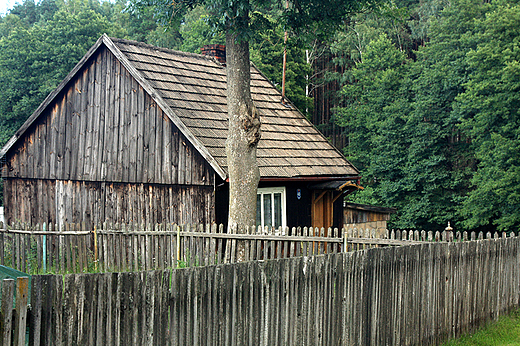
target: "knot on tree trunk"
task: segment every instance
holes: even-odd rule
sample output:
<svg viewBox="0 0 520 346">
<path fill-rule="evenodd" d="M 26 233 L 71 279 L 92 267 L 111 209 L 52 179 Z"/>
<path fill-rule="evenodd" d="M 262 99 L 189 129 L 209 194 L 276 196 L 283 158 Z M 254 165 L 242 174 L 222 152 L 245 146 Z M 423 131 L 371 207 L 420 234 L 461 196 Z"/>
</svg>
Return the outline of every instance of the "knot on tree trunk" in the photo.
<svg viewBox="0 0 520 346">
<path fill-rule="evenodd" d="M 241 120 L 243 130 L 245 131 L 245 136 L 248 142 L 249 146 L 253 146 L 257 144 L 260 140 L 261 136 L 260 126 L 261 124 L 258 112 L 256 106 L 251 103 L 249 107 L 245 106 L 247 109 L 240 113 L 244 115 Z"/>
</svg>

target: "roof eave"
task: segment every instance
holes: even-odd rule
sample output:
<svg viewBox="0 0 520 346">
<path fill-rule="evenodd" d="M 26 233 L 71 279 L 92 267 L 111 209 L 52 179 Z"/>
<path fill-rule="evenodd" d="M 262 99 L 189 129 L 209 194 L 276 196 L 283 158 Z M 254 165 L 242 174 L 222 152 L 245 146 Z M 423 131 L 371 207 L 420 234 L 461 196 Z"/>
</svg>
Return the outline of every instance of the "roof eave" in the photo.
<svg viewBox="0 0 520 346">
<path fill-rule="evenodd" d="M 328 176 L 312 176 L 290 177 L 261 177 L 259 182 L 292 182 L 313 181 L 324 181 L 347 180 L 358 180 L 362 178 L 356 174 L 354 175 Z"/>
</svg>

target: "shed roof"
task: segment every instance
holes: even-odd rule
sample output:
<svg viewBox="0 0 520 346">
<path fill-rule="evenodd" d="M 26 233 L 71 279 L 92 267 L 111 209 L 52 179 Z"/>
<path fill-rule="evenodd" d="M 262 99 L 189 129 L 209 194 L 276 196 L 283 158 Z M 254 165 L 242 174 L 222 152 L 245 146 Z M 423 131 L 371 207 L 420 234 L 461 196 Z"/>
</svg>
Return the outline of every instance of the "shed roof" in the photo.
<svg viewBox="0 0 520 346">
<path fill-rule="evenodd" d="M 26 122 L 0 152 L 2 158 L 6 153 L 80 69 L 87 60 L 103 45 L 107 47 L 151 96 L 180 130 L 224 180 L 227 175 L 227 166 L 225 152 L 225 142 L 227 134 L 228 120 L 226 100 L 226 68 L 213 58 L 201 55 L 175 51 L 133 41 L 111 38 L 103 35 L 54 92 L 50 94 L 38 109 Z M 294 106 L 288 106 L 281 103 L 282 95 L 252 64 L 251 69 L 251 91 L 254 102 L 259 112 L 262 124 L 262 136 L 258 146 L 257 155 L 261 178 L 344 177 L 358 175 L 357 169 L 335 148 L 326 139 Z"/>
</svg>

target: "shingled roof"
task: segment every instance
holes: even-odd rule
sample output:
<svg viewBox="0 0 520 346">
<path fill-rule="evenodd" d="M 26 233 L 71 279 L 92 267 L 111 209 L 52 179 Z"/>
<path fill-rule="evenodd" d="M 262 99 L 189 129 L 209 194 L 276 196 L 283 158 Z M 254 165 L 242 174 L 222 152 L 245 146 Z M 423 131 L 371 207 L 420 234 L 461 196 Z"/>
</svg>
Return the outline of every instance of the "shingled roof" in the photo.
<svg viewBox="0 0 520 346">
<path fill-rule="evenodd" d="M 228 121 L 226 101 L 226 74 L 225 67 L 212 57 L 164 49 L 133 41 L 111 38 L 104 34 L 54 93 L 49 96 L 39 109 L 43 107 L 66 83 L 89 57 L 104 43 L 169 116 L 179 128 L 224 179 L 227 174 L 227 166 L 225 152 L 225 142 L 227 134 Z M 277 178 L 329 177 L 345 177 L 358 175 L 358 171 L 346 159 L 295 107 L 282 104 L 280 92 L 264 77 L 256 67 L 251 66 L 251 90 L 253 99 L 261 117 L 262 127 L 262 137 L 258 145 L 257 157 L 262 179 Z M 37 116 L 38 110 L 16 134 L 1 152 L 2 156 Z"/>
</svg>

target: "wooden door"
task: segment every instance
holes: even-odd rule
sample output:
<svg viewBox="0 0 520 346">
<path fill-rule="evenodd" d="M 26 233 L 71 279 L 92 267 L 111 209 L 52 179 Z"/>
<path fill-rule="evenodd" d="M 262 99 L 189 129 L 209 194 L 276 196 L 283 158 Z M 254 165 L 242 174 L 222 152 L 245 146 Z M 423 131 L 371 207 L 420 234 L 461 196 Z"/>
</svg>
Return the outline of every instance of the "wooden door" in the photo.
<svg viewBox="0 0 520 346">
<path fill-rule="evenodd" d="M 324 228 L 332 227 L 333 223 L 333 203 L 334 199 L 332 190 L 314 190 L 312 196 L 312 210 L 311 214 L 312 224 L 313 227 L 326 227 Z"/>
</svg>

